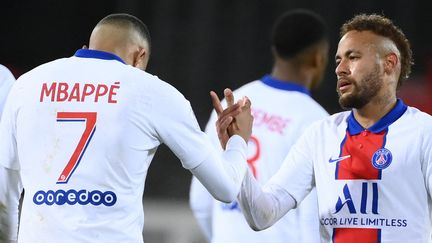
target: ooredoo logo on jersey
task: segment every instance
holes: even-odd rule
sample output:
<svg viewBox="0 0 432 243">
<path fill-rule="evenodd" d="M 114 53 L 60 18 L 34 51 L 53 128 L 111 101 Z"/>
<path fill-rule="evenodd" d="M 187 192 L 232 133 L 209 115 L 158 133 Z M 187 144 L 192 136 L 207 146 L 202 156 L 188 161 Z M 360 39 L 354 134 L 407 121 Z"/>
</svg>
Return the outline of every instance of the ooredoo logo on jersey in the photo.
<svg viewBox="0 0 432 243">
<path fill-rule="evenodd" d="M 42 190 L 36 192 L 33 198 L 33 202 L 37 205 L 44 205 L 42 204 L 51 205 L 62 205 L 66 204 L 73 205 L 77 204 L 83 205 L 87 205 L 89 204 L 97 206 L 99 205 L 112 206 L 116 203 L 117 197 L 115 193 L 111 191 L 102 192 L 98 190 L 91 191 L 85 190 L 79 190 L 79 191 L 71 189 L 66 191 L 62 190 L 53 191 L 53 190 L 44 191 Z"/>
</svg>

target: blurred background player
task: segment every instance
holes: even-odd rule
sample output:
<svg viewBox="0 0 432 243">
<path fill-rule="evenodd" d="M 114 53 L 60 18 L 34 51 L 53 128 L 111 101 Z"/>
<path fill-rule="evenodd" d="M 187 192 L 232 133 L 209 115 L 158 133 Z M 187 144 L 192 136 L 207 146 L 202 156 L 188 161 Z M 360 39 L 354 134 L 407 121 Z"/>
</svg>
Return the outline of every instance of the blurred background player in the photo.
<svg viewBox="0 0 432 243">
<path fill-rule="evenodd" d="M 405 105 L 403 101 L 397 98 L 396 91 L 411 72 L 412 54 L 409 42 L 402 31 L 389 19 L 381 15 L 373 14 L 360 14 L 346 22 L 341 29 L 340 39 L 335 57 L 336 64 L 337 88 L 340 106 L 348 111 L 338 113 L 316 123 L 307 129 L 293 146 L 279 171 L 262 187 L 249 172 L 243 182 L 239 200 L 243 212 L 251 226 L 258 231 L 269 227 L 300 202 L 312 188 L 316 187 L 321 222 L 320 227 L 321 239 L 323 243 L 330 243 L 430 242 L 432 227 L 431 217 L 432 173 L 432 117 L 416 108 Z M 222 132 L 225 126 L 218 126 Z"/>
<path fill-rule="evenodd" d="M 15 78 L 11 72 L 5 66 L 1 65 L 0 66 L 0 120 L 1 120 L 3 108 L 10 89 L 15 81 Z M 0 192 L 7 192 L 11 189 L 8 188 L 6 183 L 1 184 L 0 182 Z M 2 231 L 0 230 L 0 242 L 8 242 L 6 236 L 1 233 Z M 0 178 L 6 178 L 6 170 L 0 169 Z M 6 208 L 0 203 L 0 214 L 5 213 Z M 6 225 L 4 225 L 0 224 L 0 229 L 5 228 Z"/>
<path fill-rule="evenodd" d="M 97 24 L 90 37 L 89 49 L 79 49 L 73 57 L 59 59 L 42 65 L 21 76 L 12 88 L 6 103 L 0 128 L 0 230 L 1 241 L 16 241 L 18 229 L 18 203 L 20 192 L 25 189 L 19 229 L 18 241 L 23 243 L 30 242 L 143 242 L 144 217 L 142 199 L 148 167 L 159 145 L 164 142 L 180 159 L 184 168 L 190 170 L 207 188 L 218 199 L 229 202 L 235 199 L 246 171 L 246 144 L 251 132 L 253 119 L 250 113 L 250 104 L 246 98 L 228 113 L 241 125 L 232 130 L 229 144 L 223 154 L 216 151 L 206 136 L 200 129 L 189 102 L 173 87 L 154 76 L 144 72 L 150 55 L 150 37 L 146 26 L 136 17 L 125 14 L 114 14 L 106 17 Z"/>
<path fill-rule="evenodd" d="M 6 99 L 10 89 L 15 81 L 15 77 L 13 75 L 5 66 L 1 65 L 0 66 L 0 119 Z"/>
<path fill-rule="evenodd" d="M 264 184 L 277 171 L 292 145 L 306 127 L 316 120 L 326 117 L 327 113 L 321 106 L 310 97 L 309 90 L 318 86 L 323 77 L 327 63 L 329 46 L 327 28 L 322 18 L 309 10 L 296 9 L 285 13 L 278 18 L 273 28 L 271 41 L 274 64 L 271 74 L 260 79 L 249 83 L 234 91 L 235 95 L 241 97 L 246 94 L 253 102 L 252 111 L 254 118 L 253 133 L 248 145 L 248 162 L 252 173 L 260 184 Z M 275 243 L 280 242 L 319 242 L 319 223 L 316 192 L 312 191 L 297 209 L 290 212 L 271 228 L 261 232 L 254 232 L 247 224 L 237 203 L 225 204 L 214 200 L 201 184 L 194 178 L 192 182 L 190 194 L 190 204 L 194 214 L 207 240 L 212 243 L 265 242 Z M 221 148 L 216 134 L 215 123 L 217 118 L 214 111 L 207 125 L 206 132 L 211 136 L 216 147 Z"/>
</svg>

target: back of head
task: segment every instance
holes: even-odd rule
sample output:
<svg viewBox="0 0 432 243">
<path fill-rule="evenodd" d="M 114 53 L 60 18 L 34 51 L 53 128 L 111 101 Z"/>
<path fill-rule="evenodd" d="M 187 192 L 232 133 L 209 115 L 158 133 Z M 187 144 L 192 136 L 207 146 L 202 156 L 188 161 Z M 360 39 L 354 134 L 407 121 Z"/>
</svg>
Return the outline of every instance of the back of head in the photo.
<svg viewBox="0 0 432 243">
<path fill-rule="evenodd" d="M 277 19 L 272 32 L 272 45 L 277 55 L 283 59 L 289 59 L 295 56 L 304 50 L 316 44 L 324 41 L 328 43 L 328 32 L 327 27 L 323 19 L 315 13 L 308 10 L 298 9 L 296 10 L 292 10 L 285 13 Z"/>
<path fill-rule="evenodd" d="M 117 14 L 111 14 L 100 20 L 93 30 L 90 37 L 89 48 L 92 49 L 109 52 L 115 54 L 124 60 L 128 64 L 144 70 L 147 64 L 150 53 L 150 43 L 151 45 L 150 35 L 148 29 L 144 23 L 136 17 L 125 13 L 119 13 Z"/>
<path fill-rule="evenodd" d="M 151 40 L 149 31 L 147 27 L 141 20 L 136 17 L 135 16 L 123 13 L 119 13 L 115 14 L 111 14 L 105 17 L 101 20 L 99 22 L 96 26 L 95 28 L 99 27 L 103 25 L 108 25 L 119 28 L 120 29 L 127 29 L 135 31 L 138 35 L 141 38 L 147 42 L 149 49 L 150 49 Z"/>
<path fill-rule="evenodd" d="M 401 29 L 394 25 L 391 20 L 383 16 L 376 14 L 360 14 L 345 23 L 341 28 L 340 37 L 344 36 L 347 32 L 355 30 L 356 31 L 370 31 L 375 34 L 379 36 L 385 37 L 391 40 L 396 46 L 400 53 L 401 70 L 398 82 L 398 88 L 404 79 L 408 78 L 411 71 L 411 67 L 413 63 L 412 56 L 412 52 L 409 41 L 405 36 Z"/>
</svg>

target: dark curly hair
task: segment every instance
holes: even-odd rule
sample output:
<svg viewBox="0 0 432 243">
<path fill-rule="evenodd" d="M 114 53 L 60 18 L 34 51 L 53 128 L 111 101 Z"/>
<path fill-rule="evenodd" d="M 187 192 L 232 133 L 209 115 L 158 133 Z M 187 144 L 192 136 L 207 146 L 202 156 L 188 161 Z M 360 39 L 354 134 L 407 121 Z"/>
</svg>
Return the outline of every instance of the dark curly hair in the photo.
<svg viewBox="0 0 432 243">
<path fill-rule="evenodd" d="M 412 51 L 410 47 L 410 43 L 402 31 L 399 27 L 395 26 L 391 20 L 381 15 L 375 14 L 360 14 L 345 23 L 341 28 L 340 33 L 340 37 L 344 36 L 348 32 L 353 30 L 358 31 L 370 31 L 377 35 L 383 36 L 388 38 L 394 42 L 400 53 L 401 57 L 401 72 L 398 81 L 398 87 L 401 86 L 403 81 L 408 78 L 411 71 L 411 67 L 413 64 Z"/>
</svg>

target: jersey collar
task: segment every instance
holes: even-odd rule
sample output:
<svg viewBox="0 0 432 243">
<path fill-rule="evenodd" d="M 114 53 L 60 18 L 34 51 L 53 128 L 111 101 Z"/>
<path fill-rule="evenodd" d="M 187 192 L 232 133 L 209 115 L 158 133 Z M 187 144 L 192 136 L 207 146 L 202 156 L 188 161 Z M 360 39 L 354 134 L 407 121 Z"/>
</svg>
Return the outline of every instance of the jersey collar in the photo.
<svg viewBox="0 0 432 243">
<path fill-rule="evenodd" d="M 93 58 L 107 60 L 116 60 L 124 64 L 126 64 L 120 57 L 114 54 L 107 52 L 97 50 L 83 49 L 78 49 L 74 55 L 74 56 L 78 57 L 87 58 Z"/>
<path fill-rule="evenodd" d="M 368 130 L 374 133 L 378 133 L 381 132 L 402 116 L 407 109 L 407 105 L 404 104 L 402 100 L 398 99 L 396 104 L 395 107 L 370 128 L 366 130 Z M 356 135 L 360 133 L 365 130 L 356 120 L 354 116 L 352 110 L 351 113 L 348 117 L 347 119 L 348 125 L 348 130 L 351 136 L 352 135 Z"/>
<path fill-rule="evenodd" d="M 308 89 L 304 86 L 291 82 L 286 82 L 279 80 L 275 79 L 269 75 L 265 75 L 261 80 L 263 83 L 271 87 L 278 89 L 289 91 L 297 91 L 305 94 L 309 96 L 310 96 L 310 93 Z"/>
</svg>

